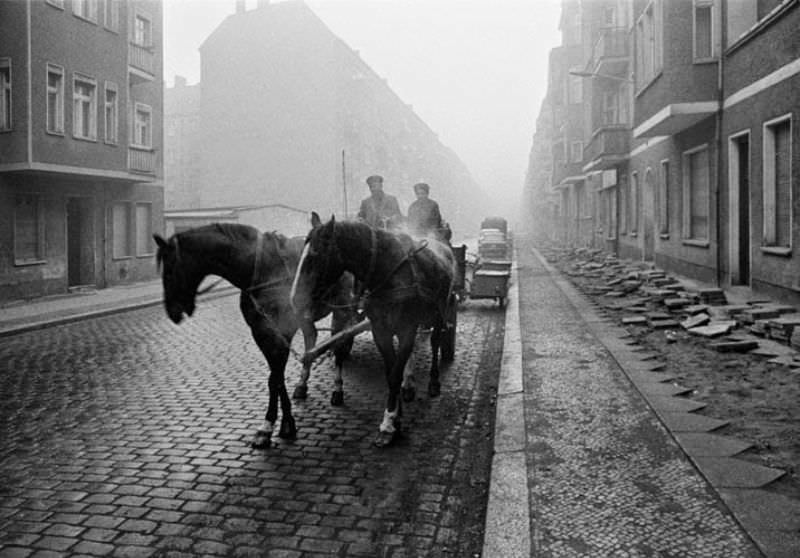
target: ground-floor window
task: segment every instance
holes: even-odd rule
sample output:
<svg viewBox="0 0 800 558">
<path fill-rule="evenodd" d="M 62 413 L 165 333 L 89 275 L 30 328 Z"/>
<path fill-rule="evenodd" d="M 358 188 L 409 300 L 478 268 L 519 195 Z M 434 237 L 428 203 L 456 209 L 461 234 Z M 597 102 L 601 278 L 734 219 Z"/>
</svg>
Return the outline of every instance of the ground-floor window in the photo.
<svg viewBox="0 0 800 558">
<path fill-rule="evenodd" d="M 629 219 L 630 226 L 629 227 L 630 232 L 635 233 L 638 231 L 638 225 L 640 209 L 640 198 L 639 177 L 637 172 L 633 172 L 631 176 L 630 185 L 630 197 L 629 208 L 630 212 Z"/>
<path fill-rule="evenodd" d="M 772 247 L 791 248 L 792 207 L 791 176 L 791 121 L 789 116 L 766 123 L 764 127 L 763 152 L 763 245 Z"/>
<path fill-rule="evenodd" d="M 659 233 L 664 235 L 669 233 L 669 189 L 670 169 L 669 160 L 663 160 L 661 162 L 657 188 L 658 219 Z"/>
<path fill-rule="evenodd" d="M 152 238 L 152 203 L 136 203 L 136 252 L 137 256 L 152 255 L 154 251 L 154 242 Z"/>
<path fill-rule="evenodd" d="M 131 239 L 131 220 L 130 216 L 131 208 L 131 203 L 120 202 L 116 203 L 112 206 L 112 258 L 124 258 L 132 256 Z"/>
<path fill-rule="evenodd" d="M 15 264 L 26 264 L 44 261 L 45 247 L 45 225 L 43 201 L 40 195 L 18 195 L 15 199 L 13 222 L 14 242 L 14 258 Z"/>
<path fill-rule="evenodd" d="M 689 151 L 685 152 L 683 156 L 684 170 L 684 201 L 683 208 L 684 238 L 692 240 L 709 241 L 710 183 L 709 155 L 707 146 L 704 145 Z"/>
</svg>

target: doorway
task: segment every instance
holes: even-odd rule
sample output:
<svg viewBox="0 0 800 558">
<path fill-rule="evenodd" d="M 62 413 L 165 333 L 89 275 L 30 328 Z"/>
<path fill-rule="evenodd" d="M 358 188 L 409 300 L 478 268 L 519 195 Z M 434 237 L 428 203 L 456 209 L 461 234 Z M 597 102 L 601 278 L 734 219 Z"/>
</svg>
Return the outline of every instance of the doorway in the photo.
<svg viewBox="0 0 800 558">
<path fill-rule="evenodd" d="M 730 201 L 729 230 L 731 285 L 750 285 L 750 276 L 751 260 L 750 187 L 749 177 L 750 173 L 749 162 L 750 158 L 749 131 L 730 137 L 729 144 L 729 195 Z"/>
<path fill-rule="evenodd" d="M 67 202 L 67 222 L 66 227 L 67 237 L 66 241 L 67 251 L 67 266 L 68 288 L 94 285 L 94 260 L 95 256 L 93 226 L 92 198 L 82 197 L 68 197 Z"/>
</svg>

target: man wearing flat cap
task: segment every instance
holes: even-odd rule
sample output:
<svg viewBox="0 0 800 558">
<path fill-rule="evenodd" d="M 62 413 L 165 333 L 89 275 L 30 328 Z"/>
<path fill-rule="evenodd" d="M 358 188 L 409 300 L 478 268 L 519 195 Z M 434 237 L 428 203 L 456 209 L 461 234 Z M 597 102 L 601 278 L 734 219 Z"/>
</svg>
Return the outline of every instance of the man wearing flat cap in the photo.
<svg viewBox="0 0 800 558">
<path fill-rule="evenodd" d="M 357 217 L 361 221 L 365 222 L 374 228 L 389 229 L 397 227 L 402 223 L 403 217 L 396 197 L 385 193 L 383 190 L 383 177 L 379 175 L 372 175 L 367 178 L 366 182 L 370 190 L 371 195 L 362 201 Z"/>
<path fill-rule="evenodd" d="M 409 207 L 408 214 L 408 220 L 409 232 L 414 236 L 422 237 L 430 235 L 439 236 L 445 227 L 443 222 L 438 203 L 429 198 L 430 186 L 426 183 L 421 182 L 414 185 L 414 191 L 417 198 Z"/>
</svg>

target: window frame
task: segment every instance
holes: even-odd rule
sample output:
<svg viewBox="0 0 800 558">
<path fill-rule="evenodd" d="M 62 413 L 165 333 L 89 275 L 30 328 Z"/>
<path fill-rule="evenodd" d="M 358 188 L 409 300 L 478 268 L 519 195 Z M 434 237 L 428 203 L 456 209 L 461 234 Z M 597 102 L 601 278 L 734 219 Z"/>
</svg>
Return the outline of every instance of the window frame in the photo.
<svg viewBox="0 0 800 558">
<path fill-rule="evenodd" d="M 14 266 L 24 266 L 41 264 L 46 262 L 46 231 L 45 206 L 43 196 L 37 193 L 26 193 L 14 195 L 14 202 L 12 232 L 13 237 L 12 244 Z M 21 198 L 30 198 L 35 201 L 35 214 L 36 240 L 36 254 L 32 257 L 24 258 L 18 256 L 17 242 L 18 232 L 18 214 L 17 207 L 18 203 Z"/>
<path fill-rule="evenodd" d="M 643 90 L 660 75 L 663 69 L 663 0 L 650 0 L 643 9 L 634 26 L 635 31 L 636 47 L 635 52 L 636 56 L 635 71 L 637 77 L 636 86 L 638 90 Z"/>
<path fill-rule="evenodd" d="M 153 232 L 153 225 L 152 221 L 153 211 L 153 203 L 148 201 L 139 201 L 134 204 L 134 226 L 135 232 L 133 241 L 134 247 L 134 252 L 136 257 L 148 257 L 155 255 L 154 245 L 151 241 Z M 139 209 L 147 207 L 147 229 L 144 233 L 140 230 Z"/>
<path fill-rule="evenodd" d="M 639 218 L 640 192 L 639 189 L 639 175 L 638 171 L 633 171 L 631 174 L 629 184 L 630 191 L 629 214 L 629 231 L 632 235 L 638 234 Z"/>
<path fill-rule="evenodd" d="M 46 132 L 50 134 L 65 136 L 65 82 L 66 74 L 62 66 L 50 63 L 46 63 L 46 68 L 46 123 Z M 55 106 L 56 114 L 54 120 L 56 127 L 53 129 L 50 128 L 51 118 L 51 108 L 50 97 L 51 93 L 55 93 Z M 59 78 L 58 87 L 53 91 L 50 84 L 50 79 L 51 74 L 58 75 Z"/>
<path fill-rule="evenodd" d="M 119 32 L 120 17 L 119 0 L 103 0 L 104 10 L 104 27 L 108 30 L 117 33 Z"/>
<path fill-rule="evenodd" d="M 718 19 L 716 14 L 717 8 L 715 0 L 693 0 L 692 13 L 692 45 L 693 63 L 702 63 L 713 62 L 717 60 L 716 29 L 719 24 Z M 697 21 L 698 9 L 708 9 L 709 14 L 708 47 L 709 52 L 708 56 L 700 56 L 698 53 L 698 23 Z"/>
<path fill-rule="evenodd" d="M 575 141 L 570 141 L 570 163 L 582 163 L 583 159 L 584 142 L 580 140 Z"/>
<path fill-rule="evenodd" d="M 143 11 L 137 10 L 132 19 L 132 25 L 133 27 L 131 36 L 133 44 L 141 48 L 148 49 L 152 49 L 154 41 L 153 28 L 153 18 L 147 13 Z M 140 39 L 140 30 L 138 24 L 139 20 L 147 23 L 147 27 L 142 32 L 147 31 L 143 35 L 141 42 Z"/>
<path fill-rule="evenodd" d="M 12 80 L 13 78 L 11 57 L 0 57 L 0 132 L 8 132 L 13 130 L 13 111 Z M 2 78 L 5 74 L 4 70 L 7 70 L 7 79 Z"/>
<path fill-rule="evenodd" d="M 135 102 L 133 108 L 133 115 L 132 113 L 133 124 L 131 127 L 132 132 L 131 145 L 133 147 L 146 150 L 152 150 L 153 146 L 153 110 L 151 106 L 140 102 Z M 140 110 L 148 114 L 148 119 L 146 131 L 147 135 L 146 142 L 142 143 L 138 142 L 140 126 L 137 117 Z"/>
<path fill-rule="evenodd" d="M 658 219 L 659 233 L 662 238 L 669 238 L 670 226 L 669 220 L 670 218 L 669 204 L 670 200 L 669 190 L 670 168 L 670 159 L 664 159 L 659 162 L 658 189 Z"/>
<path fill-rule="evenodd" d="M 98 13 L 99 11 L 98 0 L 72 0 L 72 11 L 74 16 L 85 21 L 95 24 L 98 24 Z"/>
<path fill-rule="evenodd" d="M 104 143 L 111 145 L 117 145 L 119 141 L 119 90 L 117 84 L 113 82 L 106 81 L 104 85 L 104 107 L 103 111 L 104 125 Z M 108 95 L 109 91 L 114 93 L 114 100 L 111 114 L 113 126 L 113 134 L 109 134 L 109 108 Z"/>
<path fill-rule="evenodd" d="M 683 201 L 682 205 L 683 219 L 683 229 L 682 240 L 684 244 L 706 247 L 710 246 L 711 224 L 711 155 L 709 143 L 704 143 L 682 153 L 683 171 Z M 706 178 L 706 185 L 707 191 L 705 212 L 707 219 L 706 234 L 705 238 L 692 237 L 692 212 L 693 208 L 691 200 L 692 196 L 691 167 L 691 158 L 702 152 L 707 153 Z"/>
<path fill-rule="evenodd" d="M 74 73 L 72 82 L 73 86 L 72 105 L 73 110 L 72 117 L 72 136 L 76 139 L 88 141 L 97 141 L 97 102 L 98 93 L 97 80 L 87 75 L 79 73 Z M 89 116 L 88 135 L 83 135 L 83 130 L 78 128 L 83 124 L 83 112 L 76 110 L 76 104 L 81 101 L 81 109 L 87 99 L 88 101 L 88 109 L 85 113 Z M 87 85 L 91 88 L 91 94 L 88 98 L 82 97 L 78 98 L 78 82 Z M 80 119 L 77 114 L 81 115 Z"/>
<path fill-rule="evenodd" d="M 111 213 L 111 256 L 112 260 L 123 260 L 133 258 L 135 251 L 133 239 L 133 228 L 131 215 L 132 213 L 132 202 L 128 201 L 117 200 L 112 203 L 110 207 Z M 116 225 L 116 216 L 117 218 L 116 208 L 121 208 L 125 216 L 125 221 L 123 229 L 125 234 L 124 243 L 124 253 L 118 253 L 117 237 L 118 229 Z"/>
<path fill-rule="evenodd" d="M 793 247 L 793 231 L 794 211 L 790 209 L 789 213 L 788 230 L 788 246 L 778 244 L 776 207 L 777 189 L 776 179 L 777 174 L 774 162 L 776 154 L 774 128 L 788 122 L 788 133 L 789 149 L 788 158 L 790 187 L 788 188 L 789 200 L 788 207 L 793 208 L 793 189 L 791 184 L 793 148 L 792 136 L 793 130 L 792 113 L 788 113 L 764 122 L 762 130 L 762 233 L 761 250 L 780 255 L 790 255 Z M 767 213 L 771 207 L 772 215 Z M 771 160 L 773 164 L 767 164 Z"/>
</svg>

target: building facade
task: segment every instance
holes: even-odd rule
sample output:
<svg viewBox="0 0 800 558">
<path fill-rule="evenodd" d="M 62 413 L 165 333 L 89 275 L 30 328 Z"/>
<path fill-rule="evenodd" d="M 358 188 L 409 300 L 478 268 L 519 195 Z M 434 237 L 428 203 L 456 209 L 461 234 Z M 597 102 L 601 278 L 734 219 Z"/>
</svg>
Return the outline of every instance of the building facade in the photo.
<svg viewBox="0 0 800 558">
<path fill-rule="evenodd" d="M 797 120 L 800 99 L 792 93 L 800 83 L 800 40 L 796 32 L 800 21 L 800 8 L 798 0 L 756 0 L 749 2 L 706 0 L 671 2 L 666 0 L 602 1 L 580 3 L 583 67 L 572 75 L 581 75 L 585 81 L 582 111 L 586 125 L 581 170 L 587 194 L 594 199 L 594 237 L 565 236 L 569 244 L 599 247 L 627 258 L 649 262 L 669 271 L 719 285 L 745 285 L 787 301 L 800 301 L 800 255 L 793 248 L 800 239 L 800 204 L 796 203 L 800 171 L 797 161 Z M 563 1 L 564 14 L 575 12 L 574 1 Z M 556 164 L 560 138 L 552 137 Z M 554 176 L 553 190 L 563 188 L 563 181 Z M 574 221 L 564 213 L 563 227 L 568 229 Z M 551 75 L 561 72 L 551 59 Z"/>
<path fill-rule="evenodd" d="M 63 293 L 75 288 L 102 287 L 156 277 L 151 234 L 162 229 L 163 200 L 161 147 L 162 83 L 161 3 L 155 0 L 99 1 L 48 0 L 0 3 L 0 301 Z"/>
<path fill-rule="evenodd" d="M 242 1 L 201 45 L 201 78 L 199 86 L 197 137 L 178 140 L 184 145 L 196 145 L 197 172 L 192 177 L 168 166 L 167 199 L 176 201 L 169 209 L 208 208 L 236 205 L 281 204 L 316 211 L 322 216 L 355 216 L 361 200 L 369 194 L 365 178 L 375 173 L 385 177 L 385 190 L 397 196 L 404 211 L 414 199 L 412 184 L 422 181 L 431 184 L 431 196 L 439 202 L 444 216 L 456 232 L 477 230 L 489 197 L 483 194 L 460 159 L 433 132 L 350 47 L 333 34 L 308 6 L 298 0 L 276 3 L 260 2 L 257 8 L 246 10 Z M 173 122 L 182 108 L 171 105 L 166 121 Z M 168 150 L 175 147 L 168 128 Z M 168 98 L 180 92 L 167 90 Z M 169 155 L 169 161 L 184 164 Z"/>
</svg>

